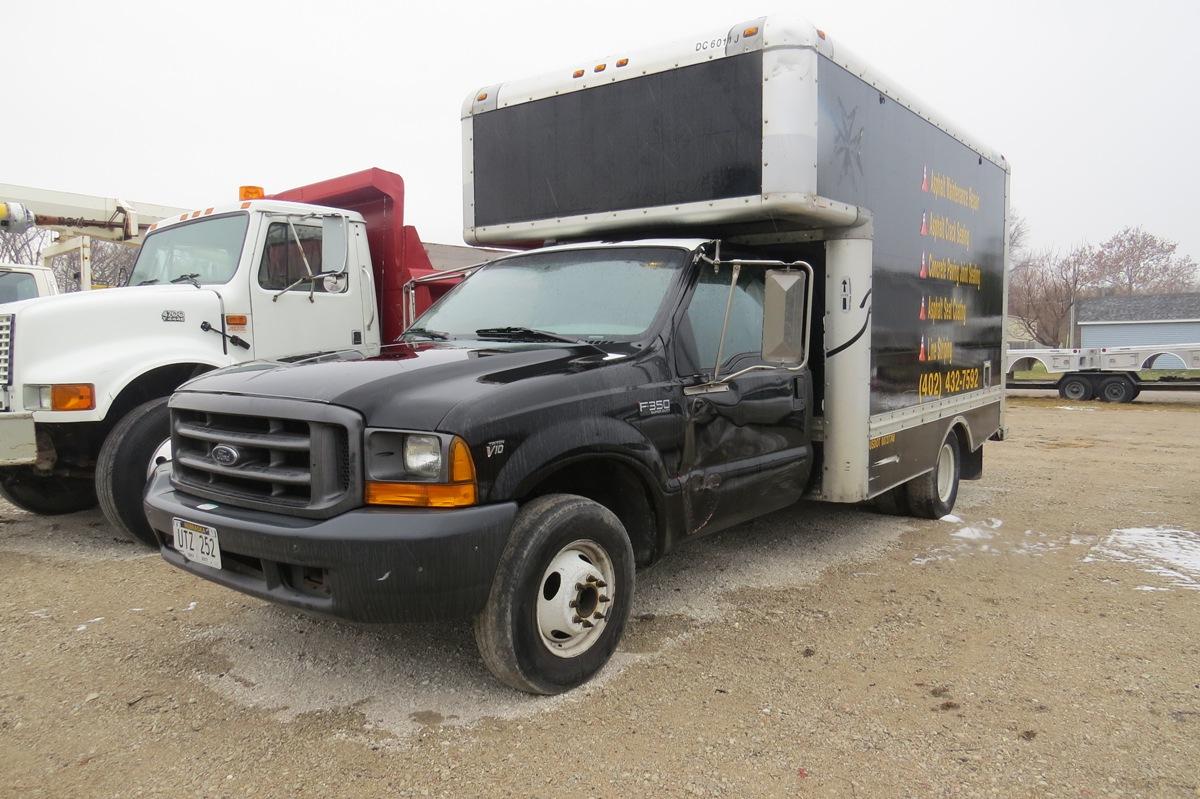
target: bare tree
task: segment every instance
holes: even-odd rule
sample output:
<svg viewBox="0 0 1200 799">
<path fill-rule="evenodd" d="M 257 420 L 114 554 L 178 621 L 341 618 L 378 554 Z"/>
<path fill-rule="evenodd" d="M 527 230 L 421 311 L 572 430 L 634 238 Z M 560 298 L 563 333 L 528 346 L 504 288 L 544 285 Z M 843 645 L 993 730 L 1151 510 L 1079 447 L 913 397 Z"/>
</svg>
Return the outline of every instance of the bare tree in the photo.
<svg viewBox="0 0 1200 799">
<path fill-rule="evenodd" d="M 132 245 L 93 239 L 91 243 L 91 275 L 93 288 L 104 288 L 124 285 L 133 267 L 139 248 Z M 80 289 L 80 258 L 78 249 L 52 258 L 50 264 L 63 291 L 76 291 Z"/>
<path fill-rule="evenodd" d="M 1047 346 L 1060 346 L 1068 329 L 1072 305 L 1088 291 L 1089 268 L 1094 252 L 1090 246 L 1083 245 L 1062 256 L 1053 251 L 1044 251 L 1030 254 L 1012 269 L 1009 287 L 1010 315 L 1018 321 L 1031 338 Z"/>
<path fill-rule="evenodd" d="M 1177 254 L 1177 243 L 1156 236 L 1138 227 L 1126 227 L 1100 245 L 1094 252 L 1089 265 L 1089 280 L 1100 293 L 1129 295 L 1182 292 L 1194 288 L 1197 277 L 1197 263 L 1188 256 Z"/>
<path fill-rule="evenodd" d="M 38 261 L 41 251 L 51 238 L 51 233 L 32 228 L 23 233 L 13 233 L 6 231 L 0 231 L 0 262 L 36 265 Z"/>
</svg>

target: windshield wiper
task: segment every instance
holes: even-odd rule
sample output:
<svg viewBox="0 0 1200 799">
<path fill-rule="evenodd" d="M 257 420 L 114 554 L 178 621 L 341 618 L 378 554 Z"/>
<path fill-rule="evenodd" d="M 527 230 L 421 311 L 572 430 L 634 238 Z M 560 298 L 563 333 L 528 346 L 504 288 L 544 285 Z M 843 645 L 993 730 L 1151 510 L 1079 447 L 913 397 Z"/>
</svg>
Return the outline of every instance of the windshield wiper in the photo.
<svg viewBox="0 0 1200 799">
<path fill-rule="evenodd" d="M 476 335 L 482 339 L 496 339 L 514 341 L 551 341 L 568 343 L 590 347 L 604 354 L 609 355 L 607 351 L 592 342 L 537 329 L 517 326 L 484 328 L 475 330 Z"/>
<path fill-rule="evenodd" d="M 158 279 L 149 279 L 140 281 L 137 285 L 140 286 L 153 284 L 158 282 Z"/>
<path fill-rule="evenodd" d="M 433 340 L 447 340 L 451 337 L 446 333 L 438 331 L 429 330 L 421 327 L 412 327 L 404 332 L 403 336 L 414 335 Z"/>
<path fill-rule="evenodd" d="M 178 276 L 170 281 L 170 283 L 175 284 L 186 282 L 192 283 L 195 287 L 200 288 L 200 285 L 196 278 L 200 277 L 199 273 L 186 273 Z"/>
</svg>

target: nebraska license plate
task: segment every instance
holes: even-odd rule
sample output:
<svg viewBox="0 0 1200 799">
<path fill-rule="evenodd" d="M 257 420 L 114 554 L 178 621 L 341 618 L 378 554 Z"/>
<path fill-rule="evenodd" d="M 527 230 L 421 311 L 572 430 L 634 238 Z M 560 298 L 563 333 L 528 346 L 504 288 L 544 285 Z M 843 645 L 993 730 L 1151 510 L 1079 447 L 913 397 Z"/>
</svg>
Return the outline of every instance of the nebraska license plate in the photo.
<svg viewBox="0 0 1200 799">
<path fill-rule="evenodd" d="M 174 548 L 187 559 L 217 569 L 222 568 L 218 534 L 215 528 L 174 517 L 173 522 Z"/>
</svg>

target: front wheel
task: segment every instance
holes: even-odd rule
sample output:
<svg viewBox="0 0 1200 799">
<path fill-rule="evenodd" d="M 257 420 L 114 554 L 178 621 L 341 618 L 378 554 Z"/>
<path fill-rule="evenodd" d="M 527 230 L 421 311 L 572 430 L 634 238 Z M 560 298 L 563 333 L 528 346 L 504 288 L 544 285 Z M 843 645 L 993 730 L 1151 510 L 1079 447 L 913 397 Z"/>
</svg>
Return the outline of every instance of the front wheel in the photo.
<svg viewBox="0 0 1200 799">
<path fill-rule="evenodd" d="M 955 504 L 959 487 L 961 468 L 961 447 L 957 433 L 950 431 L 937 453 L 937 459 L 933 470 L 908 482 L 906 487 L 910 508 L 913 516 L 932 519 L 938 519 L 950 513 Z"/>
<path fill-rule="evenodd" d="M 621 638 L 630 610 L 634 586 L 634 555 L 626 530 L 612 512 L 594 501 L 575 495 L 557 494 L 535 498 L 520 510 L 498 567 L 487 603 L 474 622 L 474 635 L 484 664 L 499 680 L 518 690 L 538 694 L 557 694 L 575 687 L 590 679 L 609 659 Z"/>
<path fill-rule="evenodd" d="M 96 465 L 95 488 L 103 512 L 108 521 L 131 538 L 153 547 L 158 546 L 155 535 L 144 515 L 142 500 L 148 478 L 157 465 L 170 459 L 170 423 L 166 397 L 151 400 L 130 410 L 107 436 L 100 450 Z"/>
<path fill-rule="evenodd" d="M 56 476 L 39 476 L 29 471 L 8 471 L 0 479 L 0 494 L 12 504 L 23 510 L 42 515 L 60 515 L 94 508 L 97 503 L 97 497 L 91 480 Z"/>
</svg>

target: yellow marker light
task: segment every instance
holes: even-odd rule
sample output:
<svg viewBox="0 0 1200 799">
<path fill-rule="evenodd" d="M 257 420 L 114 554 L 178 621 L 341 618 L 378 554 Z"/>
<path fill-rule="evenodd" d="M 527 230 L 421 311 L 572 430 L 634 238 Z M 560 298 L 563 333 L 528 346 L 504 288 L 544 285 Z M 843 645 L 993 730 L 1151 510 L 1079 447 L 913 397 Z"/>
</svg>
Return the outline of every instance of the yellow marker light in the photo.
<svg viewBox="0 0 1200 799">
<path fill-rule="evenodd" d="M 759 32 L 759 28 L 756 26 L 751 26 L 743 29 L 743 37 L 747 37 L 747 38 L 755 36 Z"/>
<path fill-rule="evenodd" d="M 606 64 L 599 64 L 594 67 L 593 72 L 598 73 L 605 71 L 606 67 Z"/>
<path fill-rule="evenodd" d="M 816 33 L 817 32 L 818 36 L 821 40 L 825 40 L 827 37 L 825 30 L 817 29 Z"/>
<path fill-rule="evenodd" d="M 239 200 L 253 200 L 264 199 L 265 193 L 262 187 L 258 186 L 247 186 L 239 186 Z"/>
<path fill-rule="evenodd" d="M 56 411 L 76 411 L 91 410 L 95 408 L 94 384 L 56 384 L 51 386 L 51 398 L 50 409 Z"/>
<path fill-rule="evenodd" d="M 449 464 L 449 483 L 439 483 L 366 481 L 363 499 L 366 504 L 433 508 L 450 508 L 471 506 L 477 503 L 477 492 L 473 462 L 468 446 L 462 439 L 455 437 L 451 442 Z"/>
<path fill-rule="evenodd" d="M 629 58 L 620 58 L 616 63 L 616 67 L 619 68 L 627 66 L 629 62 Z"/>
<path fill-rule="evenodd" d="M 225 319 L 227 325 L 236 327 L 240 326 L 244 327 L 248 321 L 247 315 L 243 314 L 226 314 Z"/>
<path fill-rule="evenodd" d="M 488 92 L 480 92 L 476 97 L 476 101 L 480 102 L 485 101 L 488 97 Z"/>
<path fill-rule="evenodd" d="M 585 72 L 583 69 L 578 69 L 573 72 L 573 78 L 580 78 L 584 76 Z"/>
</svg>

